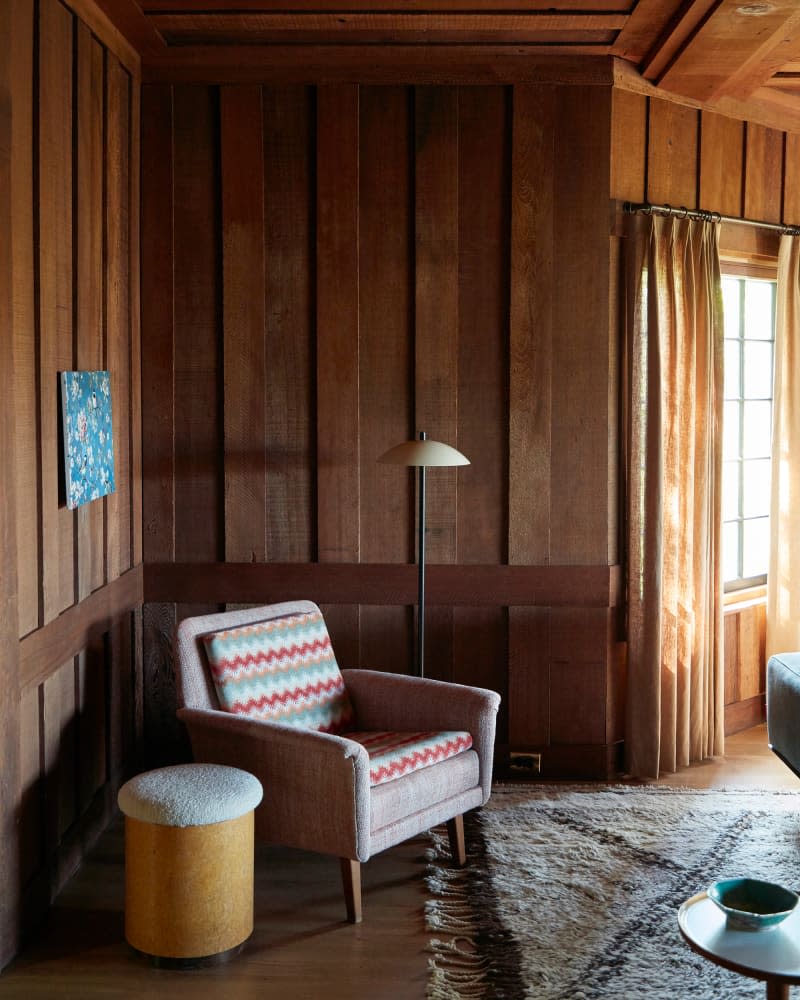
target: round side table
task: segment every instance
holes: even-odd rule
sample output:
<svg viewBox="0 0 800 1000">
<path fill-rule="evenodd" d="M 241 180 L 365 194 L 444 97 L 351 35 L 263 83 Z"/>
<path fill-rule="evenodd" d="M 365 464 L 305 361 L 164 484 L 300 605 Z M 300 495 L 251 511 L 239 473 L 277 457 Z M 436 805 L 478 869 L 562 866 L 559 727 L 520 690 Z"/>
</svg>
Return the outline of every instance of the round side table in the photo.
<svg viewBox="0 0 800 1000">
<path fill-rule="evenodd" d="M 800 909 L 773 928 L 757 931 L 728 929 L 725 916 L 703 891 L 683 903 L 678 912 L 678 924 L 682 935 L 693 950 L 712 962 L 748 977 L 766 982 L 766 1000 L 788 1000 L 790 985 L 800 984 Z"/>
</svg>

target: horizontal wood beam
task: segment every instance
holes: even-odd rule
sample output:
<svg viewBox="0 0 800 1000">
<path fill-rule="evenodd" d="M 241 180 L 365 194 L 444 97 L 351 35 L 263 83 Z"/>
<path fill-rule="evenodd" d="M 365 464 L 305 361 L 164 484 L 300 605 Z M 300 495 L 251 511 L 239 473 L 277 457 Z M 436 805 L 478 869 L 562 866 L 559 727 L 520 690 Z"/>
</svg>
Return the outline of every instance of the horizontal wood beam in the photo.
<svg viewBox="0 0 800 1000">
<path fill-rule="evenodd" d="M 350 10 L 329 12 L 287 10 L 282 12 L 190 13 L 155 13 L 148 19 L 169 45 L 310 43 L 335 44 L 355 42 L 379 44 L 450 43 L 522 43 L 539 42 L 546 44 L 612 43 L 627 19 L 625 14 L 581 13 L 560 14 L 550 12 L 479 14 L 473 13 L 355 12 Z"/>
<path fill-rule="evenodd" d="M 143 569 L 141 564 L 96 591 L 83 601 L 71 607 L 45 626 L 31 633 L 19 642 L 20 672 L 19 685 L 21 692 L 42 683 L 65 662 L 86 648 L 92 639 L 108 631 L 115 619 L 141 605 L 143 597 Z"/>
<path fill-rule="evenodd" d="M 382 12 L 458 14 L 472 12 L 486 14 L 511 12 L 522 15 L 543 11 L 553 15 L 569 17 L 577 12 L 614 13 L 629 12 L 634 5 L 634 0 L 511 0 L 408 0 L 381 0 L 380 5 L 373 0 L 291 0 L 292 12 L 374 12 L 377 6 Z M 177 14 L 224 12 L 226 0 L 137 0 L 144 13 L 173 12 Z M 235 10 L 264 13 L 285 12 L 287 8 L 286 0 L 235 0 Z M 108 5 L 131 0 L 100 0 Z"/>
<path fill-rule="evenodd" d="M 144 83 L 284 83 L 329 84 L 338 83 L 439 85 L 511 83 L 573 84 L 611 86 L 613 74 L 608 45 L 462 45 L 368 45 L 339 44 L 335 45 L 205 46 L 186 46 L 169 49 L 160 56 L 144 55 L 142 65 L 142 78 Z"/>
<path fill-rule="evenodd" d="M 412 605 L 417 602 L 417 568 L 414 564 L 188 563 L 147 564 L 144 571 L 144 602 L 177 603 L 267 603 L 304 598 L 325 604 Z M 426 601 L 428 605 L 500 607 L 527 606 L 615 607 L 621 601 L 621 572 L 619 566 L 525 566 L 521 565 L 429 565 L 426 574 Z"/>
</svg>

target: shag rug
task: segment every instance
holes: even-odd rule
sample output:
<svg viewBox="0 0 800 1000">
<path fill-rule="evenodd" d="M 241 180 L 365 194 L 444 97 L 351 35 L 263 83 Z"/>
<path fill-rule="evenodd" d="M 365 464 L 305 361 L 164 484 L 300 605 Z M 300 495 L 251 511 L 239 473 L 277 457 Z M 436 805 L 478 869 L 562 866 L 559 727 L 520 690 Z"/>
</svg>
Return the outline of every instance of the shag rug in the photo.
<svg viewBox="0 0 800 1000">
<path fill-rule="evenodd" d="M 748 875 L 800 889 L 800 795 L 792 792 L 700 791 L 651 786 L 552 786 L 496 788 L 487 806 L 466 818 L 468 865 L 460 871 L 451 867 L 447 839 L 436 836 L 428 859 L 426 921 L 432 935 L 428 1000 L 518 1000 L 594 1000 L 598 998 L 668 1000 L 740 1000 L 764 997 L 764 984 L 719 967 L 692 952 L 677 930 L 677 911 L 681 903 L 719 878 Z"/>
</svg>

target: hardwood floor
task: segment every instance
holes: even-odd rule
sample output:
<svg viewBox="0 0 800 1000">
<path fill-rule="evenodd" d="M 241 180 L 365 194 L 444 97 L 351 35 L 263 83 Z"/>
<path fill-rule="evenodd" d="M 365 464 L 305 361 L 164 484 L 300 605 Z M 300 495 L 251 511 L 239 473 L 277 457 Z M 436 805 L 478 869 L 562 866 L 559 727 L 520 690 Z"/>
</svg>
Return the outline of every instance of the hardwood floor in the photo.
<svg viewBox="0 0 800 1000">
<path fill-rule="evenodd" d="M 363 869 L 364 923 L 347 925 L 337 860 L 279 848 L 258 847 L 256 865 L 256 926 L 242 954 L 226 965 L 191 971 L 156 970 L 129 950 L 123 937 L 123 826 L 117 822 L 102 837 L 85 864 L 64 890 L 39 936 L 0 977 L 0 998 L 151 998 L 253 1000 L 267 996 L 288 1000 L 333 1000 L 358 997 L 362 1000 L 413 1000 L 424 997 L 427 978 L 427 936 L 423 923 L 425 838 L 418 838 L 374 858 Z M 800 791 L 800 781 L 768 750 L 764 726 L 728 738 L 725 758 L 689 768 L 658 783 L 696 787 L 783 788 Z"/>
</svg>

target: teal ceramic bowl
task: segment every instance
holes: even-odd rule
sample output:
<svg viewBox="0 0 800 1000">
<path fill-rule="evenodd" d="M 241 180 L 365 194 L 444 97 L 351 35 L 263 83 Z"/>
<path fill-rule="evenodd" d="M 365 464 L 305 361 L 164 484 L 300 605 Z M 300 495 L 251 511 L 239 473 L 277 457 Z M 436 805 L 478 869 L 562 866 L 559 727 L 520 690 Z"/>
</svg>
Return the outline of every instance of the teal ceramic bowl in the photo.
<svg viewBox="0 0 800 1000">
<path fill-rule="evenodd" d="M 726 916 L 728 926 L 733 929 L 744 930 L 759 930 L 773 927 L 788 917 L 794 910 L 800 900 L 796 893 L 774 883 L 748 878 L 733 878 L 716 882 L 709 887 L 706 893 Z"/>
</svg>

